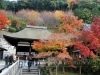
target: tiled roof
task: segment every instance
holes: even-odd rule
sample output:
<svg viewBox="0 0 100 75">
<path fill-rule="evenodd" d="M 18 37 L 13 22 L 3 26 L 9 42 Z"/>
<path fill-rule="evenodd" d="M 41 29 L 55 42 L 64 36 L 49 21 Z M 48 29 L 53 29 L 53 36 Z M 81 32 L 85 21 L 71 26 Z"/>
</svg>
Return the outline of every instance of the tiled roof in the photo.
<svg viewBox="0 0 100 75">
<path fill-rule="evenodd" d="M 34 26 L 36 27 L 28 27 L 18 32 L 10 34 L 5 34 L 8 36 L 18 38 L 22 38 L 26 39 L 24 38 L 29 39 L 44 39 L 45 40 L 49 38 L 51 34 L 52 33 L 48 31 L 47 28 L 43 27 L 39 27 L 41 28 Z"/>
</svg>

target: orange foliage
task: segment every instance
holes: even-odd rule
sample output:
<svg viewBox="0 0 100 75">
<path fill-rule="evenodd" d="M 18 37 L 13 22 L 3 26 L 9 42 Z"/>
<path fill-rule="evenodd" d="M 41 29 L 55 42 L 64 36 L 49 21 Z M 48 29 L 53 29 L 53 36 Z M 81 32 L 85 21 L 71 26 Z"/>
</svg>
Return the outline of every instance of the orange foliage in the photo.
<svg viewBox="0 0 100 75">
<path fill-rule="evenodd" d="M 62 48 L 62 53 L 59 53 L 57 56 L 57 58 L 61 60 L 65 60 L 67 58 L 68 59 L 72 59 L 72 58 L 66 50 L 66 48 Z"/>
<path fill-rule="evenodd" d="M 35 21 L 33 22 L 29 22 L 26 24 L 36 26 L 36 22 Z"/>
<path fill-rule="evenodd" d="M 61 50 L 62 47 L 66 47 L 66 42 L 64 41 L 56 40 L 55 38 L 55 40 L 41 41 L 35 41 L 33 46 L 31 47 L 37 51 L 41 52 L 44 51 L 54 51 Z"/>
<path fill-rule="evenodd" d="M 65 59 L 69 59 L 71 63 L 72 59 L 72 58 L 66 50 L 65 46 L 66 48 L 66 44 L 62 46 L 62 42 L 57 40 L 52 40 L 43 42 L 42 40 L 38 41 L 33 43 L 35 44 L 31 47 L 37 51 L 42 52 L 40 53 L 34 57 L 37 58 L 42 58 L 47 57 L 54 56 L 59 60 L 66 61 L 64 60 L 68 61 Z M 65 62 L 68 63 L 70 62 Z M 60 51 L 59 52 L 59 50 L 60 50 Z"/>
<path fill-rule="evenodd" d="M 68 55 L 68 51 L 67 53 L 66 48 L 62 48 L 62 53 Z"/>
<path fill-rule="evenodd" d="M 68 54 L 60 53 L 57 55 L 57 59 L 62 60 L 68 59 L 72 59 L 72 57 Z"/>
<path fill-rule="evenodd" d="M 57 58 L 57 59 L 65 62 L 66 60 L 66 64 L 67 63 L 70 63 L 68 62 L 67 61 L 71 61 L 69 62 L 72 63 L 73 59 L 72 58 L 69 54 L 66 49 L 66 42 L 64 41 L 59 40 L 55 39 L 53 40 L 43 41 L 39 39 L 39 41 L 35 41 L 33 46 L 31 47 L 37 51 L 42 52 L 40 53 L 34 57 L 37 58 L 41 58 L 53 56 Z M 55 33 L 54 37 L 56 35 Z M 59 36 L 58 34 L 57 36 Z M 69 64 L 71 65 L 73 64 Z"/>
<path fill-rule="evenodd" d="M 51 34 L 51 36 L 56 37 L 57 36 L 61 36 L 61 34 L 56 33 L 52 33 L 54 34 Z"/>
<path fill-rule="evenodd" d="M 45 57 L 53 55 L 52 54 L 52 52 L 48 51 L 50 52 L 42 52 L 35 56 L 35 58 L 44 58 Z"/>
<path fill-rule="evenodd" d="M 72 16 L 68 17 L 68 16 L 69 15 L 65 14 L 60 18 L 62 19 L 60 19 L 62 23 L 59 28 L 60 31 L 67 33 L 74 33 L 78 31 L 80 29 L 82 29 L 80 28 L 84 25 L 83 24 L 82 22 L 84 21 L 80 19 L 79 21 L 78 17 Z"/>
<path fill-rule="evenodd" d="M 59 21 L 60 17 L 65 13 L 62 11 L 56 10 L 54 14 L 56 19 L 58 19 Z"/>
<path fill-rule="evenodd" d="M 0 13 L 0 29 L 4 28 L 8 23 L 8 20 L 4 14 Z"/>
<path fill-rule="evenodd" d="M 77 0 L 67 0 L 67 2 L 71 3 L 72 2 L 77 3 Z"/>
<path fill-rule="evenodd" d="M 36 18 L 40 16 L 41 15 L 37 12 L 33 10 L 27 13 L 27 20 L 30 21 L 34 21 L 35 19 Z"/>
<path fill-rule="evenodd" d="M 49 39 L 53 39 L 54 40 L 55 39 L 60 40 L 64 42 L 65 40 L 66 44 L 68 44 L 74 39 L 78 37 L 77 36 L 73 34 L 69 34 L 61 33 L 54 33 L 52 34 L 51 34 Z M 68 45 L 66 45 L 66 46 L 67 46 Z"/>
<path fill-rule="evenodd" d="M 68 8 L 70 9 L 72 5 L 72 3 L 77 4 L 78 3 L 77 0 L 67 0 Z"/>
</svg>

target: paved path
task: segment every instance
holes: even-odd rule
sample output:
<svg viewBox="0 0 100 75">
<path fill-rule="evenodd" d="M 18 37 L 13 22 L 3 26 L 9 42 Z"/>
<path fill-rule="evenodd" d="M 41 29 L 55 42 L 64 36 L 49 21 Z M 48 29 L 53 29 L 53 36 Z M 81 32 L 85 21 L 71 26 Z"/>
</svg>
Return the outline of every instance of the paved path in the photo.
<svg viewBox="0 0 100 75">
<path fill-rule="evenodd" d="M 2 69 L 5 65 L 5 61 L 1 60 L 0 61 L 0 69 Z"/>
<path fill-rule="evenodd" d="M 1 70 L 5 68 L 5 61 L 1 60 L 0 61 L 0 73 L 3 71 Z"/>
<path fill-rule="evenodd" d="M 4 60 L 0 60 L 0 65 L 5 65 L 5 61 Z"/>
</svg>

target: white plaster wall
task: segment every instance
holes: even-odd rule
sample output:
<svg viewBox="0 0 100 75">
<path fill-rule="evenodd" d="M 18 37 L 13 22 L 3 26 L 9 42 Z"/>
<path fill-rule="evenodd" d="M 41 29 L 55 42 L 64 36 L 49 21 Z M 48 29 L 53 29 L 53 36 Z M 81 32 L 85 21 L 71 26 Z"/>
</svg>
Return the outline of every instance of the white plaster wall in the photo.
<svg viewBox="0 0 100 75">
<path fill-rule="evenodd" d="M 16 54 L 16 48 L 8 43 L 4 38 L 0 38 L 0 46 L 6 49 L 7 49 L 7 51 L 3 51 L 3 60 L 6 55 Z"/>
</svg>

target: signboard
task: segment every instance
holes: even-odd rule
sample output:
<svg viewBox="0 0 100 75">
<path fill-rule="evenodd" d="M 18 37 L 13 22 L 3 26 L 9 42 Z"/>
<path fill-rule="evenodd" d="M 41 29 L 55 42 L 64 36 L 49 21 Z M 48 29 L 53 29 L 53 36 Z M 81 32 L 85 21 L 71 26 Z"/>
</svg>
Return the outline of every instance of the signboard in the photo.
<svg viewBox="0 0 100 75">
<path fill-rule="evenodd" d="M 24 54 L 25 53 L 25 55 L 30 55 L 29 54 L 29 52 L 22 52 L 17 52 L 17 55 L 24 55 Z M 31 54 L 35 55 L 35 52 L 31 52 Z"/>
</svg>

